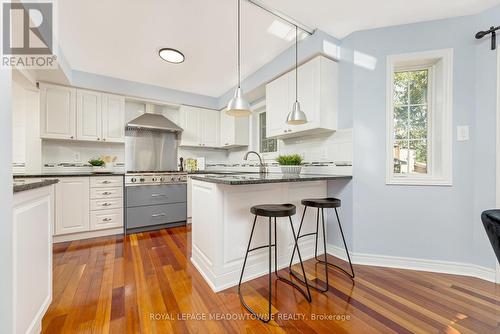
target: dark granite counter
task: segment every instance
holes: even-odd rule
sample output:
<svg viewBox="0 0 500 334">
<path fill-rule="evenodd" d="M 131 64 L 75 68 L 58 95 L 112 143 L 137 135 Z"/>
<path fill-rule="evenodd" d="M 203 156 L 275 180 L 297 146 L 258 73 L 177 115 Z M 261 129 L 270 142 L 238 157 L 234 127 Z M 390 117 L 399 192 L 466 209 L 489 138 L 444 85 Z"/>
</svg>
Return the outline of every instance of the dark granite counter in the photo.
<svg viewBox="0 0 500 334">
<path fill-rule="evenodd" d="M 55 177 L 53 178 L 70 177 L 90 177 L 97 176 L 95 177 L 110 176 L 123 176 L 126 174 L 124 173 L 101 173 L 81 172 L 77 172 L 73 173 L 51 173 L 29 174 L 15 174 L 13 175 L 14 179 L 35 178 L 50 178 Z"/>
<path fill-rule="evenodd" d="M 57 179 L 50 179 L 32 178 L 28 178 L 26 179 L 14 179 L 13 188 L 13 192 L 16 193 L 29 190 L 35 189 L 52 185 L 57 183 L 60 181 Z"/>
<path fill-rule="evenodd" d="M 274 173 L 261 174 L 255 173 L 240 173 L 238 174 L 202 174 L 196 175 L 196 174 L 189 176 L 194 180 L 203 181 L 213 183 L 231 185 L 241 185 L 256 184 L 271 183 L 294 182 L 301 182 L 325 180 L 346 179 L 352 179 L 352 176 L 338 175 L 314 174 L 301 174 L 297 175 Z"/>
</svg>

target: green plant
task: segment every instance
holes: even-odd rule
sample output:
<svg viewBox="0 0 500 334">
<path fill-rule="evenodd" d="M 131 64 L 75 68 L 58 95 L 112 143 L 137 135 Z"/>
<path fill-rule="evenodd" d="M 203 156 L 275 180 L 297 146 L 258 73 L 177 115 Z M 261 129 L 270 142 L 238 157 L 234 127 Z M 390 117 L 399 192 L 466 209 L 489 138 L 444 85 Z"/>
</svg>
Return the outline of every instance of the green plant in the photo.
<svg viewBox="0 0 500 334">
<path fill-rule="evenodd" d="M 276 160 L 279 164 L 280 165 L 301 165 L 303 160 L 301 156 L 298 154 L 292 154 L 288 155 L 281 155 L 276 158 Z"/>
<path fill-rule="evenodd" d="M 88 161 L 90 165 L 97 167 L 103 166 L 106 163 L 100 158 L 93 158 Z"/>
</svg>

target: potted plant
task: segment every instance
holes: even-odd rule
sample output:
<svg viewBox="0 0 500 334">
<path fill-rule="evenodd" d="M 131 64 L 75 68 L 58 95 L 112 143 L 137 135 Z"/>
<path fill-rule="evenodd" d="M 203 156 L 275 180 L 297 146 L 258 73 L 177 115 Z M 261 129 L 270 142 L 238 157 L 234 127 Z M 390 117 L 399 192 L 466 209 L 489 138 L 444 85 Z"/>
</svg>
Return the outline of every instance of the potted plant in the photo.
<svg viewBox="0 0 500 334">
<path fill-rule="evenodd" d="M 88 161 L 91 166 L 92 164 L 92 171 L 95 173 L 99 173 L 106 172 L 107 170 L 104 165 L 105 165 L 105 161 L 103 159 L 99 158 L 93 158 Z"/>
<path fill-rule="evenodd" d="M 292 154 L 288 155 L 281 155 L 276 158 L 276 160 L 278 163 L 281 169 L 282 173 L 287 174 L 300 174 L 302 167 L 302 161 L 303 161 L 302 157 L 298 154 Z"/>
</svg>

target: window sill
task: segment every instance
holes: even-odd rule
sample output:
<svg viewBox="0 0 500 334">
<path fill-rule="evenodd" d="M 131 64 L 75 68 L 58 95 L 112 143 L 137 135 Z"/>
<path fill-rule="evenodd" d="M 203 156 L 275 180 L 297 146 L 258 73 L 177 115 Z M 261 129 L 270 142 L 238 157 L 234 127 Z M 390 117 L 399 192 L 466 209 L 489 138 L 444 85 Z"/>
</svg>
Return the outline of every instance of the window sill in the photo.
<svg viewBox="0 0 500 334">
<path fill-rule="evenodd" d="M 453 186 L 451 179 L 445 178 L 419 178 L 397 177 L 392 177 L 387 179 L 386 180 L 386 185 L 397 185 L 420 186 Z"/>
</svg>

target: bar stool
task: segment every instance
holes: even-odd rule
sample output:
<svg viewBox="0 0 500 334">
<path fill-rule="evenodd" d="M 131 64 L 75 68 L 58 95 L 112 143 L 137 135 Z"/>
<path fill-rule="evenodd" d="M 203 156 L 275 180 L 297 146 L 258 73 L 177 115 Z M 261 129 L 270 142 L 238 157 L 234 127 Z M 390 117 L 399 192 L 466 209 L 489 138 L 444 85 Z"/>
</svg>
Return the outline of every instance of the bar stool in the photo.
<svg viewBox="0 0 500 334">
<path fill-rule="evenodd" d="M 301 202 L 304 207 L 303 213 L 297 236 L 297 240 L 304 237 L 314 235 L 316 236 L 315 245 L 315 257 L 316 261 L 325 265 L 326 288 L 322 289 L 317 286 L 309 285 L 313 288 L 321 292 L 326 292 L 329 288 L 328 265 L 339 269 L 353 279 L 355 276 L 352 264 L 342 228 L 337 210 L 337 208 L 341 206 L 341 200 L 334 198 L 321 198 L 319 199 L 303 199 Z M 351 273 L 336 265 L 328 262 L 327 258 L 326 243 L 326 236 L 325 227 L 324 210 L 326 208 L 334 208 L 344 245 L 347 255 L 351 271 Z M 316 232 L 300 235 L 303 224 L 306 211 L 308 207 L 317 207 Z M 321 209 L 324 256 L 324 260 L 319 259 L 317 254 L 318 248 L 319 222 L 319 217 L 320 211 Z M 304 274 L 304 279 L 300 278 L 291 268 L 295 253 L 295 248 L 299 244 L 296 244 L 293 251 L 289 266 L 289 273 L 298 280 L 304 284 L 308 282 Z"/>
<path fill-rule="evenodd" d="M 303 283 L 306 287 L 306 292 L 297 284 L 279 275 L 277 265 L 277 244 L 276 221 L 276 217 L 288 217 L 292 231 L 295 243 L 294 252 L 296 248 L 298 254 L 303 273 L 305 278 L 305 272 L 297 242 L 298 241 L 292 222 L 291 216 L 296 213 L 296 207 L 291 204 L 265 204 L 251 207 L 250 212 L 255 215 L 252 228 L 251 233 L 246 252 L 238 286 L 238 292 L 242 305 L 254 316 L 265 323 L 267 323 L 272 319 L 271 308 L 272 287 L 271 252 L 271 248 L 274 247 L 274 272 L 278 280 L 282 281 L 294 287 L 305 297 L 308 302 L 311 302 L 311 296 L 307 279 Z M 249 253 L 256 250 L 268 247 L 269 251 L 269 271 L 268 278 L 269 282 L 268 301 L 269 305 L 267 318 L 262 317 L 255 313 L 251 307 L 247 305 L 241 293 L 241 285 L 246 264 L 247 258 Z M 269 240 L 268 245 L 250 248 L 255 227 L 258 216 L 267 217 L 269 218 L 268 224 L 269 226 Z M 274 245 L 272 242 L 271 232 L 272 218 L 274 218 Z"/>
</svg>

